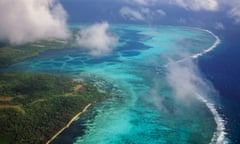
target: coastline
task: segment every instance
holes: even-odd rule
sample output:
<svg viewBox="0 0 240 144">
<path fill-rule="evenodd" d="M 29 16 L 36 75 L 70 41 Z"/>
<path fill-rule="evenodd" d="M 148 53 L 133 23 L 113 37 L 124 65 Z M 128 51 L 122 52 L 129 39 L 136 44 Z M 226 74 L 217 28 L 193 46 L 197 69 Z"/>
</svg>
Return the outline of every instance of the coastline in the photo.
<svg viewBox="0 0 240 144">
<path fill-rule="evenodd" d="M 188 56 L 188 57 L 180 59 L 181 60 L 174 61 L 174 63 L 179 63 L 185 61 L 185 60 L 190 58 L 192 59 L 196 59 L 204 55 L 205 54 L 206 54 L 212 51 L 216 48 L 217 48 L 217 47 L 221 42 L 220 38 L 212 32 L 208 30 L 204 29 L 196 28 L 197 29 L 204 31 L 210 34 L 216 39 L 214 43 L 210 47 L 206 49 L 201 52 L 191 55 Z M 164 67 L 168 67 L 172 62 L 170 60 L 170 62 L 164 65 Z"/>
<path fill-rule="evenodd" d="M 213 135 L 210 144 L 216 143 L 219 144 L 225 144 L 229 143 L 226 141 L 226 134 L 228 134 L 224 131 L 226 130 L 225 125 L 225 121 L 221 116 L 217 110 L 217 109 L 214 104 L 208 101 L 207 99 L 200 95 L 198 95 L 198 99 L 203 102 L 210 111 L 212 114 L 214 118 L 214 120 L 217 125 L 216 130 Z M 185 60 L 190 58 L 191 59 L 196 59 L 214 50 L 221 42 L 220 38 L 212 32 L 208 30 L 204 29 L 198 29 L 204 31 L 210 34 L 216 39 L 214 43 L 210 47 L 206 49 L 201 52 L 191 55 L 189 57 L 178 60 L 172 63 L 177 63 L 185 61 Z M 172 62 L 165 64 L 165 67 L 168 67 Z"/>
<path fill-rule="evenodd" d="M 216 40 L 212 46 L 207 49 L 203 50 L 202 52 L 195 54 L 191 56 L 194 60 L 195 59 L 201 56 L 202 56 L 207 53 L 215 49 L 221 42 L 220 38 L 212 32 L 208 30 L 203 29 L 199 29 L 206 32 L 207 32 L 213 36 Z"/>
<path fill-rule="evenodd" d="M 76 114 L 66 125 L 62 128 L 53 136 L 45 143 L 48 144 L 49 144 L 58 136 L 67 128 L 73 123 L 73 120 L 74 122 L 77 118 L 78 117 L 88 109 L 91 105 L 91 103 L 90 103 L 84 107 L 83 110 Z"/>
<path fill-rule="evenodd" d="M 214 104 L 210 102 L 202 96 L 200 95 L 198 95 L 199 100 L 201 100 L 206 106 L 210 111 L 214 117 L 215 123 L 217 124 L 216 131 L 214 133 L 210 143 L 224 144 L 229 143 L 226 140 L 226 134 L 225 130 L 226 130 L 225 126 L 224 122 L 225 123 L 224 119 L 223 119 L 217 110 L 217 109 Z M 220 38 L 212 32 L 208 30 L 202 29 L 200 29 L 206 32 L 207 32 L 213 36 L 216 40 L 213 45 L 209 48 L 200 53 L 198 53 L 194 55 L 191 56 L 191 58 L 196 59 L 204 55 L 205 54 L 210 52 L 214 50 L 221 42 Z"/>
</svg>

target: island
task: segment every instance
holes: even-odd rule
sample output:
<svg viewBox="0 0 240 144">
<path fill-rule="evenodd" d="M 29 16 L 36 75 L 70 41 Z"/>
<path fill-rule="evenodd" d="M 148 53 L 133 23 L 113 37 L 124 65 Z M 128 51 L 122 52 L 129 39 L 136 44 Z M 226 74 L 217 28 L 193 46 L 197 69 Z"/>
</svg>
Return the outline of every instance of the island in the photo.
<svg viewBox="0 0 240 144">
<path fill-rule="evenodd" d="M 6 42 L 0 42 L 0 68 L 3 68 L 21 61 L 25 60 L 29 58 L 35 57 L 44 52 L 48 50 L 53 50 L 62 49 L 67 47 L 71 47 L 69 45 L 69 41 L 63 40 L 52 39 L 48 39 L 48 40 L 37 41 L 37 42 L 20 45 L 12 45 Z"/>
<path fill-rule="evenodd" d="M 1 143 L 39 143 L 45 143 L 60 130 L 71 123 L 76 115 L 83 111 L 85 107 L 92 103 L 105 99 L 107 97 L 105 93 L 100 93 L 95 86 L 75 81 L 69 78 L 61 76 L 55 76 L 48 74 L 40 74 L 21 72 L 11 72 L 9 73 L 1 73 L 0 77 L 0 139 Z"/>
<path fill-rule="evenodd" d="M 93 84 L 84 83 L 65 76 L 48 74 L 46 73 L 35 73 L 20 71 L 0 71 L 0 143 L 7 144 L 13 143 L 17 144 L 36 143 L 49 143 L 60 133 L 72 123 L 74 119 L 87 109 L 90 105 L 98 101 L 105 100 L 108 96 L 104 93 L 100 92 Z M 57 40 L 46 40 L 44 41 L 37 42 L 19 46 L 12 46 L 6 43 L 0 43 L 0 67 L 3 69 L 13 64 L 38 55 L 46 50 L 59 49 L 65 48 L 68 42 Z"/>
</svg>

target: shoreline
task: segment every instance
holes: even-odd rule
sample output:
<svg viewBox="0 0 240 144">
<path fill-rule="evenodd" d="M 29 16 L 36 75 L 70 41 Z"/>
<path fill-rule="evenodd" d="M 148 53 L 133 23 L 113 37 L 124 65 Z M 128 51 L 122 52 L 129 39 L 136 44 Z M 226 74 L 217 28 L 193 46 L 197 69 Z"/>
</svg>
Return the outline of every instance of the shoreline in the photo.
<svg viewBox="0 0 240 144">
<path fill-rule="evenodd" d="M 217 143 L 217 144 L 220 143 L 227 144 L 226 137 L 225 137 L 227 133 L 224 131 L 226 130 L 225 125 L 225 121 L 221 116 L 217 110 L 217 109 L 214 104 L 210 102 L 202 96 L 200 95 L 198 95 L 198 99 L 204 103 L 209 110 L 213 116 L 215 122 L 217 126 L 215 131 L 212 137 L 210 144 Z M 185 58 L 175 61 L 177 63 L 184 61 L 189 58 L 194 59 L 196 59 L 214 50 L 221 42 L 220 38 L 212 32 L 208 30 L 204 29 L 198 29 L 204 31 L 210 34 L 216 39 L 214 43 L 210 47 L 206 49 L 201 52 L 188 56 L 190 57 Z M 167 67 L 171 64 L 171 62 L 167 64 L 164 66 Z"/>
<path fill-rule="evenodd" d="M 211 144 L 214 143 L 220 143 L 225 144 L 227 143 L 225 135 L 226 135 L 225 128 L 224 120 L 221 116 L 217 110 L 217 109 L 214 104 L 210 102 L 206 99 L 203 96 L 199 95 L 199 99 L 203 102 L 210 111 L 212 114 L 214 118 L 215 123 L 217 124 L 216 131 L 215 131 L 211 140 Z M 200 29 L 207 32 L 213 36 L 216 40 L 213 45 L 209 48 L 201 52 L 191 56 L 191 58 L 196 59 L 214 50 L 221 42 L 220 38 L 212 32 L 208 30 L 204 29 Z"/>
<path fill-rule="evenodd" d="M 87 111 L 87 110 L 91 105 L 91 103 L 90 103 L 84 107 L 83 110 L 76 114 L 66 125 L 62 128 L 54 135 L 45 143 L 48 144 L 49 144 L 58 136 L 66 129 L 78 118 L 81 114 Z"/>
<path fill-rule="evenodd" d="M 225 121 L 221 116 L 217 110 L 217 109 L 214 104 L 208 101 L 207 99 L 200 95 L 198 95 L 198 99 L 203 102 L 210 111 L 213 116 L 215 122 L 217 126 L 215 131 L 212 137 L 210 144 L 215 143 L 221 143 L 226 144 L 227 143 L 226 138 L 226 134 L 228 134 L 224 131 L 226 130 L 225 125 Z M 184 61 L 189 58 L 192 59 L 196 59 L 214 50 L 221 42 L 220 38 L 212 32 L 208 30 L 204 29 L 198 29 L 204 31 L 210 34 L 216 39 L 214 43 L 208 48 L 204 50 L 203 51 L 189 56 L 189 57 L 178 60 L 173 63 L 178 63 Z M 165 64 L 165 67 L 168 67 L 172 62 Z"/>
<path fill-rule="evenodd" d="M 212 32 L 208 30 L 204 29 L 196 28 L 198 29 L 206 32 L 213 36 L 216 40 L 215 41 L 210 47 L 206 49 L 201 52 L 191 55 L 188 56 L 188 57 L 180 59 L 181 60 L 174 61 L 174 63 L 179 63 L 183 61 L 184 61 L 189 58 L 192 59 L 196 59 L 212 51 L 216 48 L 217 48 L 217 47 L 221 42 L 220 38 Z M 168 67 L 172 62 L 168 62 L 168 63 L 164 65 L 164 67 Z"/>
<path fill-rule="evenodd" d="M 212 138 L 210 144 L 216 143 L 217 144 L 227 144 L 226 138 L 225 137 L 226 133 L 225 130 L 224 121 L 223 119 L 217 110 L 217 109 L 214 104 L 210 102 L 205 98 L 202 96 L 198 94 L 198 99 L 203 102 L 210 111 L 212 114 L 214 118 L 214 120 L 217 125 L 216 130 L 214 133 Z"/>
<path fill-rule="evenodd" d="M 208 30 L 203 29 L 199 29 L 204 31 L 207 32 L 213 36 L 216 40 L 213 44 L 212 46 L 207 49 L 206 49 L 199 53 L 195 54 L 191 56 L 194 60 L 195 59 L 201 56 L 202 56 L 207 53 L 210 52 L 216 48 L 217 48 L 217 47 L 221 42 L 220 38 L 212 32 Z"/>
</svg>

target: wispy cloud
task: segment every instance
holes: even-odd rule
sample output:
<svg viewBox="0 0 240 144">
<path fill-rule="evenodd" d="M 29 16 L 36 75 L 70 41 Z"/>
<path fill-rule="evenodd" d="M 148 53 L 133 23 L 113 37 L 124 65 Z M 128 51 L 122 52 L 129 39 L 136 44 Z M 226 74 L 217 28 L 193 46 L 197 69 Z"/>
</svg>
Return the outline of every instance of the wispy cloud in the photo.
<svg viewBox="0 0 240 144">
<path fill-rule="evenodd" d="M 117 36 L 112 34 L 108 31 L 109 27 L 109 24 L 106 22 L 102 22 L 104 23 L 98 23 L 86 28 L 81 29 L 78 33 L 76 37 L 76 44 L 81 47 L 88 49 L 92 55 L 97 56 L 103 55 L 112 51 L 112 49 L 116 46 L 118 42 L 118 38 Z"/>
<path fill-rule="evenodd" d="M 168 14 L 164 11 L 165 10 L 159 9 L 155 11 L 162 16 L 166 16 Z"/>
<path fill-rule="evenodd" d="M 155 3 L 156 2 L 158 1 L 156 0 L 131 0 L 134 2 L 140 5 L 145 5 L 143 6 L 150 5 L 151 5 Z"/>
<path fill-rule="evenodd" d="M 176 5 L 185 9 L 193 11 L 213 11 L 211 12 L 219 11 L 223 11 L 231 18 L 236 22 L 234 23 L 240 24 L 240 1 L 238 0 L 169 0 L 164 2 L 172 5 Z M 161 2 L 159 1 L 163 2 L 163 0 L 158 1 Z"/>
<path fill-rule="evenodd" d="M 184 8 L 188 10 L 199 11 L 203 10 L 208 11 L 215 11 L 219 9 L 219 0 L 132 0 L 130 1 L 141 6 L 149 6 L 154 5 L 158 3 L 162 3 L 176 5 L 180 7 Z M 131 0 L 127 0 L 129 1 Z"/>
<path fill-rule="evenodd" d="M 221 22 L 217 22 L 215 26 L 215 29 L 220 30 L 224 30 L 225 28 L 225 27 Z"/>
<path fill-rule="evenodd" d="M 148 4 L 147 0 L 132 0 L 132 1 L 141 5 L 147 5 Z"/>
<path fill-rule="evenodd" d="M 158 5 L 163 5 L 167 4 L 170 5 L 174 5 L 180 7 L 189 11 L 196 11 L 194 12 L 205 11 L 214 12 L 219 11 L 223 11 L 227 14 L 229 18 L 232 18 L 235 22 L 236 24 L 240 24 L 240 1 L 238 0 L 125 0 L 125 2 L 137 5 L 139 7 L 146 7 L 151 9 L 150 7 Z"/>
<path fill-rule="evenodd" d="M 169 0 L 170 5 L 171 4 L 174 4 L 189 10 L 198 11 L 202 10 L 209 11 L 217 11 L 219 7 L 218 1 L 216 0 Z"/>
<path fill-rule="evenodd" d="M 163 10 L 161 9 L 153 10 L 147 7 L 140 7 L 139 9 L 135 9 L 128 7 L 124 6 L 126 7 L 122 7 L 119 12 L 121 13 L 119 14 L 123 17 L 133 21 L 144 21 L 151 22 L 152 20 L 166 16 L 168 14 Z"/>
<path fill-rule="evenodd" d="M 167 77 L 168 82 L 174 91 L 175 93 L 175 98 L 180 101 L 181 101 L 186 104 L 186 101 L 190 99 L 195 98 L 199 100 L 205 104 L 212 114 L 217 125 L 216 130 L 212 138 L 211 143 L 221 144 L 225 144 L 226 142 L 224 121 L 218 112 L 215 106 L 215 105 L 208 101 L 208 98 L 206 98 L 211 92 L 211 94 L 215 93 L 216 94 L 215 90 L 211 84 L 205 80 L 198 69 L 198 67 L 193 62 L 191 58 L 185 58 L 184 61 L 180 62 L 175 62 L 173 61 L 168 65 L 167 70 L 168 70 Z"/>
<path fill-rule="evenodd" d="M 231 10 L 229 12 L 230 17 L 232 17 L 235 21 L 236 23 L 240 24 L 240 2 L 236 2 L 238 3 L 233 4 Z"/>
<path fill-rule="evenodd" d="M 50 38 L 57 38 L 64 39 L 69 36 L 69 31 L 66 22 L 67 18 L 67 14 L 60 3 L 55 0 L 0 0 L 0 15 L 1 19 L 0 30 L 0 39 L 8 41 L 13 44 L 21 44 L 38 40 Z"/>
<path fill-rule="evenodd" d="M 170 62 L 167 67 L 167 72 L 168 70 L 167 76 L 167 80 L 170 85 L 173 89 L 175 93 L 176 98 L 184 100 L 183 99 L 190 97 L 196 97 L 196 96 L 208 91 L 209 89 L 208 85 L 205 83 L 197 67 L 192 61 L 191 57 L 187 58 L 185 58 L 184 61 L 180 62 L 170 61 Z"/>
<path fill-rule="evenodd" d="M 141 14 L 142 13 L 129 7 L 125 7 L 127 6 L 123 7 L 122 7 L 119 12 L 121 13 L 119 14 L 123 17 L 127 18 L 131 20 L 145 20 L 144 16 Z"/>
</svg>

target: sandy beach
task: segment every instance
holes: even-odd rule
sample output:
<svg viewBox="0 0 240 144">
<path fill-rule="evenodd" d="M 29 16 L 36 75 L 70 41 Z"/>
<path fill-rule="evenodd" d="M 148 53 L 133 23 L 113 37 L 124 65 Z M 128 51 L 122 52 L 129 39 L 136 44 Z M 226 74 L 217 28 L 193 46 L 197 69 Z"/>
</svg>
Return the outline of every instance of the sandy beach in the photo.
<svg viewBox="0 0 240 144">
<path fill-rule="evenodd" d="M 45 143 L 48 144 L 49 144 L 59 135 L 67 128 L 71 125 L 74 120 L 75 120 L 83 113 L 91 106 L 91 103 L 89 103 L 89 104 L 85 106 L 83 110 L 75 115 L 65 126 L 61 129 L 53 136 Z"/>
</svg>

